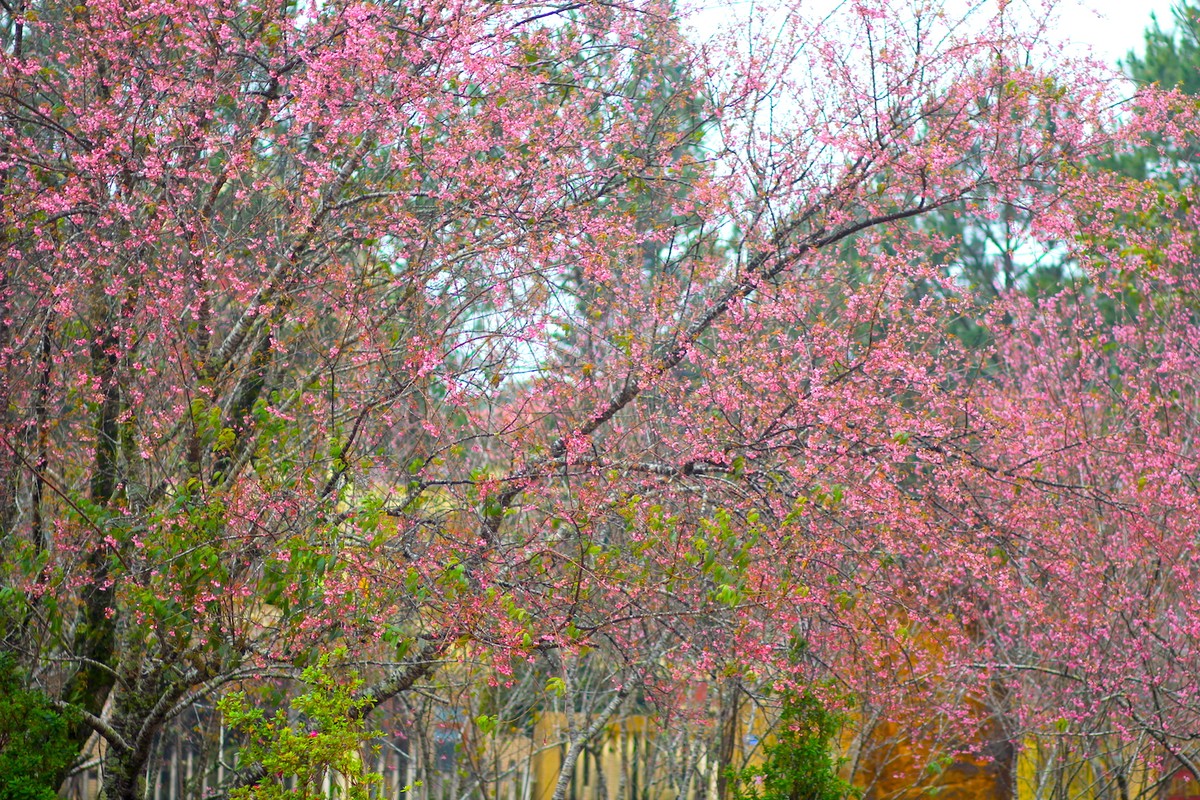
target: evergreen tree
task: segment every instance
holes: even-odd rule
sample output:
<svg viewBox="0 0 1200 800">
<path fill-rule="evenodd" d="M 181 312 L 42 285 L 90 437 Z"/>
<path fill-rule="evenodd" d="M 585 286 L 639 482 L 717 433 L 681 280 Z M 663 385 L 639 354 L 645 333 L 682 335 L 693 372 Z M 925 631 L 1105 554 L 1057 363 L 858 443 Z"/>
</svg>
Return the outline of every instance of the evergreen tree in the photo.
<svg viewBox="0 0 1200 800">
<path fill-rule="evenodd" d="M 1186 0 L 1175 5 L 1172 10 L 1174 29 L 1164 30 L 1159 20 L 1152 14 L 1151 25 L 1145 32 L 1145 53 L 1140 56 L 1133 52 L 1127 55 L 1124 65 L 1133 79 L 1140 84 L 1156 83 L 1165 88 L 1176 87 L 1189 94 L 1200 94 L 1200 5 Z"/>
<path fill-rule="evenodd" d="M 1155 16 L 1151 16 L 1151 25 L 1144 33 L 1145 51 L 1141 56 L 1131 51 L 1122 64 L 1130 76 L 1140 87 L 1155 84 L 1163 88 L 1175 88 L 1189 95 L 1200 94 L 1200 4 L 1184 0 L 1174 6 L 1172 12 L 1174 27 L 1166 31 Z M 1194 175 L 1196 167 L 1200 162 L 1200 142 L 1193 136 L 1166 142 L 1158 138 L 1151 139 L 1146 147 L 1136 153 L 1125 155 L 1115 160 L 1113 166 L 1131 177 L 1142 179 L 1152 177 L 1178 187 L 1181 176 Z"/>
</svg>

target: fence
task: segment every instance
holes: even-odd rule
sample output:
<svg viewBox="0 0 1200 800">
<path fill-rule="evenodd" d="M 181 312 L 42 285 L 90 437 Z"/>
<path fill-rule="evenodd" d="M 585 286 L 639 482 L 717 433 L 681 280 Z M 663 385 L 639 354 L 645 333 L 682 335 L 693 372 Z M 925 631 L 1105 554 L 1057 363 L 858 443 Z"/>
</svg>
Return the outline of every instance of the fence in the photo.
<svg viewBox="0 0 1200 800">
<path fill-rule="evenodd" d="M 370 791 L 379 798 L 414 800 L 550 800 L 565 755 L 565 720 L 561 714 L 542 714 L 530 732 L 511 731 L 498 736 L 485 748 L 466 748 L 460 731 L 450 726 L 432 726 L 421 735 L 395 736 L 373 742 L 372 752 L 365 755 L 367 769 L 383 777 Z M 663 779 L 656 765 L 656 747 L 651 725 L 645 717 L 635 716 L 611 725 L 602 737 L 582 753 L 567 794 L 567 800 L 661 800 Z M 237 753 L 225 729 L 217 726 L 214 737 L 201 730 L 177 732 L 161 738 L 147 788 L 147 800 L 201 800 L 212 795 L 238 768 Z M 60 795 L 66 800 L 96 800 L 104 779 L 99 758 L 76 772 L 64 785 Z M 336 798 L 341 790 L 337 776 L 328 775 L 323 788 L 327 797 Z M 295 776 L 280 779 L 287 789 L 297 788 Z"/>
<path fill-rule="evenodd" d="M 1102 756 L 1080 757 L 1059 741 L 1027 740 L 1006 766 L 994 760 L 956 759 L 930 774 L 925 755 L 885 725 L 867 744 L 859 736 L 843 739 L 843 750 L 857 749 L 859 755 L 847 765 L 854 782 L 865 790 L 863 800 L 912 800 L 935 796 L 942 800 L 1200 800 L 1200 786 L 1183 771 L 1152 767 L 1145 752 L 1118 747 Z M 406 735 L 397 733 L 374 742 L 364 767 L 383 777 L 370 791 L 379 800 L 550 800 L 566 754 L 566 720 L 562 714 L 545 713 L 527 730 L 508 730 L 486 739 L 470 739 L 470 726 L 436 722 Z M 719 760 L 711 751 L 713 740 L 668 740 L 647 716 L 630 716 L 613 723 L 580 754 L 564 800 L 703 800 L 716 797 Z M 224 728 L 217 723 L 163 736 L 147 785 L 146 800 L 202 800 L 212 795 L 238 767 L 236 749 Z M 103 780 L 98 763 L 80 770 L 63 785 L 64 800 L 96 800 Z M 738 758 L 752 757 L 765 724 L 752 718 L 741 718 L 736 732 Z M 340 796 L 339 778 L 327 774 L 320 790 L 332 800 Z M 298 789 L 294 775 L 280 779 L 288 789 Z"/>
</svg>

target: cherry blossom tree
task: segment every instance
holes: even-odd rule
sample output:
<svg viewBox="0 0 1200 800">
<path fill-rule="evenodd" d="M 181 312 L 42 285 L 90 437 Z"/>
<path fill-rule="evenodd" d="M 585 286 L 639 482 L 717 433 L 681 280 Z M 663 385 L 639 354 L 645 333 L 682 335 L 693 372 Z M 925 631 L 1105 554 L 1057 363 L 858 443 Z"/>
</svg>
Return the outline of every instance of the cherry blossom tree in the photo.
<svg viewBox="0 0 1200 800">
<path fill-rule="evenodd" d="M 0 323 L 4 641 L 55 705 L 71 714 L 79 752 L 103 758 L 108 798 L 138 798 L 157 734 L 189 710 L 233 688 L 296 678 L 334 648 L 346 648 L 366 681 L 344 707 L 360 718 L 452 663 L 486 663 L 501 684 L 529 661 L 605 664 L 606 689 L 588 689 L 599 721 L 633 690 L 664 703 L 689 682 L 726 679 L 808 686 L 823 703 L 860 695 L 887 709 L 934 702 L 963 725 L 998 672 L 1032 668 L 1069 680 L 1048 653 L 1088 647 L 1087 625 L 1038 599 L 1049 570 L 1103 570 L 1092 510 L 1108 490 L 1060 473 L 1040 455 L 1092 452 L 1095 438 L 1042 403 L 1054 358 L 1071 359 L 1072 315 L 1010 297 L 990 311 L 995 342 L 968 345 L 946 323 L 978 307 L 938 260 L 950 243 L 912 221 L 956 202 L 985 217 L 1020 207 L 1037 242 L 1100 236 L 1108 196 L 1133 204 L 1129 190 L 1079 178 L 1084 160 L 1129 136 L 1117 123 L 1109 84 L 1086 63 L 1057 63 L 1041 27 L 1005 3 L 960 9 L 935 3 L 859 2 L 818 20 L 786 6 L 701 44 L 681 35 L 678 10 L 661 3 L 164 1 L 4 2 Z M 1151 628 L 1128 633 L 1145 647 L 1176 648 L 1191 628 Z M 1122 476 L 1150 475 L 1155 493 L 1172 491 L 1180 468 L 1159 461 Z M 1125 412 L 1145 429 L 1158 411 L 1133 380 Z M 1189 369 L 1180 340 L 1137 369 Z M 274 779 L 259 761 L 230 776 L 230 789 Z M 1070 526 L 1049 525 L 1066 498 L 1075 503 Z M 1123 550 L 1121 567 L 1149 576 L 1144 560 Z M 1018 644 L 1042 655 L 1028 666 L 1011 655 Z M 1031 726 L 1044 702 L 1022 695 Z M 576 754 L 595 724 L 571 731 Z M 1130 681 L 1131 661 L 1102 677 Z"/>
</svg>

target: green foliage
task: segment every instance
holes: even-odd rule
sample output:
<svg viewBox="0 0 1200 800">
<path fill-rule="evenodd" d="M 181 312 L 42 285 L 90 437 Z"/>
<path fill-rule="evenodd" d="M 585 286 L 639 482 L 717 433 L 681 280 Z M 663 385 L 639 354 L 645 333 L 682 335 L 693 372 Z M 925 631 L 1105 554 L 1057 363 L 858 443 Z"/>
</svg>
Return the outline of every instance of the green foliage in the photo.
<svg viewBox="0 0 1200 800">
<path fill-rule="evenodd" d="M 1200 5 L 1193 0 L 1186 0 L 1173 6 L 1174 25 L 1165 30 L 1157 18 L 1152 17 L 1152 26 L 1145 31 L 1145 49 L 1142 55 L 1130 52 L 1122 64 L 1135 82 L 1143 85 L 1156 84 L 1165 89 L 1176 88 L 1188 95 L 1200 95 Z M 1200 164 L 1200 143 L 1194 135 L 1168 141 L 1160 137 L 1150 137 L 1147 142 L 1149 146 L 1136 152 L 1123 154 L 1112 160 L 1112 167 L 1139 180 L 1154 177 L 1169 186 L 1178 186 L 1179 178 L 1172 169 L 1186 165 L 1188 174 L 1193 175 Z"/>
<path fill-rule="evenodd" d="M 859 791 L 838 775 L 839 762 L 831 753 L 830 742 L 841 727 L 841 717 L 827 709 L 812 695 L 806 693 L 802 695 L 789 694 L 785 700 L 776 741 L 765 746 L 765 760 L 762 765 L 731 771 L 734 800 L 842 800 L 859 797 Z"/>
<path fill-rule="evenodd" d="M 1156 83 L 1165 88 L 1177 87 L 1188 94 L 1200 94 L 1200 7 L 1190 2 L 1182 2 L 1173 6 L 1174 30 L 1164 30 L 1157 18 L 1152 17 L 1152 27 L 1145 31 L 1145 53 L 1140 56 L 1131 52 L 1124 61 L 1131 76 L 1140 83 Z"/>
<path fill-rule="evenodd" d="M 263 710 L 251 706 L 245 693 L 237 692 L 228 695 L 217 704 L 229 726 L 246 734 L 248 740 L 238 755 L 243 763 L 261 763 L 270 780 L 231 792 L 232 800 L 325 800 L 324 779 L 332 773 L 332 783 L 346 800 L 368 800 L 371 787 L 381 781 L 381 776 L 367 770 L 360 754 L 366 742 L 382 734 L 365 728 L 361 714 L 369 700 L 355 696 L 363 682 L 355 676 L 340 681 L 330 670 L 330 655 L 323 655 L 316 664 L 305 669 L 301 677 L 309 689 L 292 700 L 290 709 L 281 709 L 268 717 Z M 294 776 L 296 789 L 285 789 L 284 779 Z M 344 649 L 332 653 L 334 659 L 344 658 Z"/>
<path fill-rule="evenodd" d="M 46 695 L 39 691 L 25 688 L 21 673 L 14 660 L 6 654 L 0 654 L 0 800 L 54 800 L 59 778 L 75 758 L 76 748 L 69 735 L 69 720 L 52 708 Z"/>
<path fill-rule="evenodd" d="M 1196 177 L 1200 172 L 1200 137 L 1191 133 L 1170 137 L 1152 135 L 1144 137 L 1144 146 L 1097 160 L 1095 165 L 1147 183 L 1138 190 L 1145 199 L 1138 211 L 1125 210 L 1104 232 L 1083 241 L 1093 253 L 1114 252 L 1140 258 L 1148 270 L 1123 270 L 1110 276 L 1095 302 L 1107 325 L 1131 324 L 1147 313 L 1160 315 L 1164 305 L 1172 302 L 1173 289 L 1154 280 L 1150 276 L 1170 267 L 1167 254 L 1176 250 L 1180 242 L 1180 231 L 1191 231 L 1190 217 L 1195 198 Z M 1122 65 L 1136 84 L 1175 88 L 1188 95 L 1200 95 L 1200 4 L 1195 0 L 1184 0 L 1173 5 L 1173 26 L 1166 28 L 1154 16 L 1144 35 L 1144 54 L 1129 53 Z M 1192 249 L 1198 244 L 1193 236 Z"/>
</svg>

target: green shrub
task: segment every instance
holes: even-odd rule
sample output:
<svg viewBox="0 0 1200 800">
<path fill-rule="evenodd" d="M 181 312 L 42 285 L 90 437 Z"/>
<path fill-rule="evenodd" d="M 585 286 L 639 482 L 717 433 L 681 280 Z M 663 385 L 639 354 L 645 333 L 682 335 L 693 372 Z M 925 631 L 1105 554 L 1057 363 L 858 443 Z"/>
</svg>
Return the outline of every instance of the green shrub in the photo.
<svg viewBox="0 0 1200 800">
<path fill-rule="evenodd" d="M 252 786 L 234 790 L 230 796 L 234 800 L 325 800 L 324 779 L 332 772 L 340 779 L 334 782 L 341 800 L 370 800 L 373 787 L 377 793 L 383 776 L 369 770 L 360 755 L 361 749 L 382 732 L 367 729 L 361 713 L 370 700 L 356 695 L 363 681 L 353 674 L 341 681 L 330 668 L 331 656 L 325 655 L 301 674 L 308 690 L 291 700 L 290 710 L 281 708 L 271 715 L 254 706 L 244 692 L 230 692 L 217 705 L 229 727 L 247 734 L 247 741 L 239 752 L 239 759 L 247 763 L 260 762 L 269 779 Z M 344 660 L 347 651 L 338 648 L 332 655 L 333 660 Z M 295 778 L 297 789 L 286 789 L 284 779 Z"/>
<path fill-rule="evenodd" d="M 786 696 L 775 742 L 764 746 L 765 759 L 762 764 L 731 772 L 734 800 L 842 800 L 859 797 L 859 791 L 838 775 L 840 763 L 831 753 L 830 742 L 838 732 L 842 721 L 840 716 L 829 711 L 815 698 L 806 693 L 802 695 L 790 694 Z"/>
<path fill-rule="evenodd" d="M 55 800 L 59 780 L 76 756 L 76 745 L 70 738 L 68 720 L 53 708 L 48 697 L 40 691 L 26 688 L 23 672 L 8 654 L 0 654 L 0 800 Z"/>
</svg>

